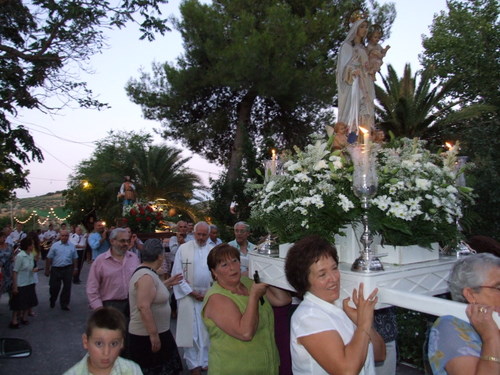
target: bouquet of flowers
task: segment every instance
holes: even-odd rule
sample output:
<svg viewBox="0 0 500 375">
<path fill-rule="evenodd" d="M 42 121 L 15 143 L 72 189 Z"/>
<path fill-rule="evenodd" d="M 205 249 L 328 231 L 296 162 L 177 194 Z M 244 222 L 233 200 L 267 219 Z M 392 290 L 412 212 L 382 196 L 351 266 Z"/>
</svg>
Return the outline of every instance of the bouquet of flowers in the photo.
<svg viewBox="0 0 500 375">
<path fill-rule="evenodd" d="M 458 147 L 454 147 L 448 151 L 440 153 L 433 153 L 425 149 L 426 141 L 415 139 L 402 138 L 393 140 L 382 147 L 378 153 L 378 175 L 379 183 L 377 196 L 371 200 L 372 206 L 370 210 L 370 228 L 381 234 L 385 243 L 402 246 L 417 244 L 428 248 L 432 242 L 452 243 L 459 238 L 458 220 L 462 217 L 462 205 L 472 200 L 472 189 L 463 186 L 456 187 L 457 176 L 464 171 L 457 170 L 456 164 Z"/>
<path fill-rule="evenodd" d="M 355 208 L 355 197 L 352 191 L 352 167 L 340 151 L 332 151 L 330 141 L 323 139 L 316 139 L 314 143 L 307 146 L 303 152 L 296 147 L 293 154 L 285 155 L 281 174 L 271 176 L 261 185 L 249 183 L 247 189 L 253 190 L 254 198 L 251 204 L 251 213 L 250 222 L 252 226 L 262 228 L 277 236 L 281 243 L 293 242 L 307 235 L 316 234 L 333 241 L 334 237 L 343 226 L 351 222 L 360 213 Z"/>
<path fill-rule="evenodd" d="M 161 224 L 163 219 L 163 215 L 162 211 L 158 211 L 150 205 L 146 204 L 134 203 L 133 205 L 125 207 L 123 216 L 124 220 L 134 233 L 145 233 L 154 232 L 157 227 Z"/>
<path fill-rule="evenodd" d="M 462 173 L 456 166 L 458 146 L 447 152 L 433 153 L 425 148 L 426 142 L 416 139 L 400 138 L 376 148 L 378 183 L 378 193 L 371 201 L 369 212 L 370 229 L 380 234 L 386 244 L 403 246 L 416 244 L 427 247 L 434 242 L 454 243 L 460 236 L 458 221 L 462 216 L 462 207 L 472 200 L 472 190 L 466 186 L 456 187 L 457 176 Z M 331 151 L 331 140 L 317 138 L 313 143 L 305 147 L 304 152 L 295 147 L 293 154 L 285 155 L 281 174 L 270 176 L 262 184 L 248 183 L 247 187 L 254 196 L 251 206 L 251 225 L 262 228 L 277 236 L 281 243 L 293 242 L 307 235 L 317 234 L 334 242 L 334 237 L 345 226 L 360 220 L 362 210 L 359 199 L 354 195 L 352 188 L 353 165 L 347 154 L 342 150 Z"/>
</svg>

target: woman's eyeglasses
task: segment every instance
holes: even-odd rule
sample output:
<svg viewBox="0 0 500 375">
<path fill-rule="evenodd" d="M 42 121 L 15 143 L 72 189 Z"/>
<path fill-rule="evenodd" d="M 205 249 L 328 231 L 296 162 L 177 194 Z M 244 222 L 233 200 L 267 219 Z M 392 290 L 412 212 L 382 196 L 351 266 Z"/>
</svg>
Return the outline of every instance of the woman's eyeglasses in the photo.
<svg viewBox="0 0 500 375">
<path fill-rule="evenodd" d="M 479 286 L 476 288 L 481 288 L 494 289 L 498 291 L 500 291 L 500 285 L 492 286 L 486 286 L 482 285 L 484 286 Z"/>
</svg>

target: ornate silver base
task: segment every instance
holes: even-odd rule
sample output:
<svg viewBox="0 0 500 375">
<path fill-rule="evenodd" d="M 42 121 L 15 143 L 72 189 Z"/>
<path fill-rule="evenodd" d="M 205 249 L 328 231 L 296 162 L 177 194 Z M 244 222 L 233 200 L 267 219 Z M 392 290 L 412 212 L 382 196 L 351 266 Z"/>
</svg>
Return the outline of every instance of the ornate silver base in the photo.
<svg viewBox="0 0 500 375">
<path fill-rule="evenodd" d="M 259 254 L 273 256 L 277 256 L 279 255 L 279 251 L 278 246 L 274 238 L 270 234 L 265 237 L 263 241 L 256 246 L 256 249 Z"/>
<path fill-rule="evenodd" d="M 383 271 L 384 269 L 382 264 L 380 260 L 376 257 L 369 257 L 365 259 L 363 255 L 355 260 L 351 268 L 352 271 L 361 272 L 367 272 L 365 273 L 372 272 Z"/>
<path fill-rule="evenodd" d="M 371 245 L 373 241 L 373 237 L 369 228 L 368 217 L 369 200 L 367 196 L 363 196 L 361 199 L 361 205 L 364 211 L 362 217 L 362 221 L 364 230 L 360 238 L 360 240 L 363 245 L 363 249 L 360 253 L 360 257 L 355 260 L 351 268 L 352 271 L 368 273 L 369 272 L 376 272 L 384 270 L 383 266 L 380 260 L 375 256 L 371 249 Z"/>
</svg>

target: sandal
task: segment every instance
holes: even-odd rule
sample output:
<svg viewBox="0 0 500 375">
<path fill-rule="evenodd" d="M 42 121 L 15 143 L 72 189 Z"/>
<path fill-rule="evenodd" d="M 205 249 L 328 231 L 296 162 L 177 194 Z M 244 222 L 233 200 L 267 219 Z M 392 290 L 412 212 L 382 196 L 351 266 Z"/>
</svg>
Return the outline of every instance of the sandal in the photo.
<svg viewBox="0 0 500 375">
<path fill-rule="evenodd" d="M 9 325 L 9 328 L 12 329 L 19 329 L 20 327 L 19 323 L 12 323 L 12 321 Z"/>
<path fill-rule="evenodd" d="M 27 320 L 21 320 L 21 323 L 25 325 L 29 325 L 31 323 Z"/>
</svg>

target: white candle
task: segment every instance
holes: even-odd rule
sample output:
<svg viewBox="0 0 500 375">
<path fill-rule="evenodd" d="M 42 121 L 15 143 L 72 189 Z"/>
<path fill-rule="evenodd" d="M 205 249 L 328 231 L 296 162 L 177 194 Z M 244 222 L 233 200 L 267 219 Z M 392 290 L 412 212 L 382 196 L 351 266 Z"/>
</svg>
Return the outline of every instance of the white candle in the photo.
<svg viewBox="0 0 500 375">
<path fill-rule="evenodd" d="M 369 170 L 369 161 L 370 147 L 369 143 L 370 143 L 369 131 L 366 129 L 362 127 L 359 128 L 363 135 L 363 145 L 362 150 L 363 156 L 362 160 L 363 166 L 363 174 L 368 174 Z"/>
<path fill-rule="evenodd" d="M 274 175 L 276 174 L 276 168 L 277 164 L 276 159 L 277 161 L 276 151 L 277 150 L 273 149 L 272 150 L 271 174 Z"/>
</svg>

